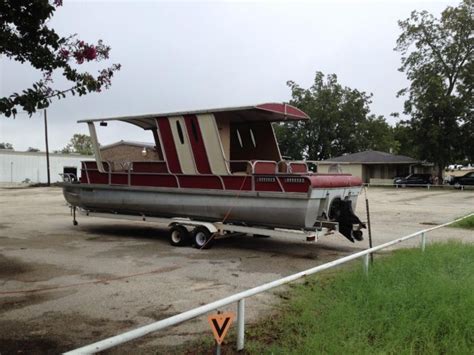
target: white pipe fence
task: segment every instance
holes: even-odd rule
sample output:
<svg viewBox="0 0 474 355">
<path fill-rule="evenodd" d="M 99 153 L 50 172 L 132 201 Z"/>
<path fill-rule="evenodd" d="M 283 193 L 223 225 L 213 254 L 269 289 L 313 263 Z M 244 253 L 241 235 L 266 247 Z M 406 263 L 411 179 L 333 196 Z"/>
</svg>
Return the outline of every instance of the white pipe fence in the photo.
<svg viewBox="0 0 474 355">
<path fill-rule="evenodd" d="M 389 242 L 344 257 L 318 266 L 247 290 L 173 316 L 141 327 L 97 342 L 68 352 L 65 354 L 87 354 L 96 353 L 144 336 L 150 333 L 170 327 L 200 316 L 228 305 L 237 302 L 237 350 L 242 350 L 244 346 L 245 322 L 245 299 L 255 295 L 299 279 L 334 267 L 348 262 L 355 259 L 362 257 L 363 261 L 364 271 L 368 276 L 369 266 L 370 254 L 413 238 L 420 236 L 420 247 L 423 252 L 426 246 L 426 236 L 428 232 L 444 227 L 469 217 L 474 216 L 474 212 L 465 216 L 450 222 L 416 232 Z"/>
<path fill-rule="evenodd" d="M 402 188 L 408 187 L 423 188 L 427 188 L 428 190 L 433 189 L 447 189 L 464 191 L 465 190 L 471 191 L 474 190 L 474 185 L 458 185 L 442 184 L 438 185 L 432 184 L 410 184 L 380 183 L 365 183 L 362 185 L 369 187 L 381 187 L 390 188 L 392 187 L 397 189 Z"/>
</svg>

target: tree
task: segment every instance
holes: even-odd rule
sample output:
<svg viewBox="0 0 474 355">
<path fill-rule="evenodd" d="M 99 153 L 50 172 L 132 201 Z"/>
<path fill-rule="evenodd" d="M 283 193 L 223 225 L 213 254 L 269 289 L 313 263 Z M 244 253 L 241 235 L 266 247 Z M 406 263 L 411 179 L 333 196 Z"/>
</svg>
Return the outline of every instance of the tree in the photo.
<svg viewBox="0 0 474 355">
<path fill-rule="evenodd" d="M 387 122 L 383 116 L 369 115 L 365 121 L 361 125 L 361 131 L 359 134 L 362 138 L 359 150 L 374 150 L 388 152 L 399 152 L 400 144 L 395 137 L 395 130 Z"/>
<path fill-rule="evenodd" d="M 13 145 L 11 143 L 1 142 L 0 145 L 0 149 L 14 150 Z"/>
<path fill-rule="evenodd" d="M 371 115 L 369 106 L 372 95 L 340 85 L 335 74 L 325 77 L 323 73 L 317 72 L 312 86 L 308 89 L 304 89 L 291 80 L 287 83 L 292 92 L 292 99 L 290 103 L 306 112 L 312 118 L 304 122 L 284 123 L 275 125 L 275 129 L 281 150 L 283 155 L 289 156 L 294 159 L 320 160 L 341 155 L 345 153 L 354 153 L 362 150 L 373 149 L 388 151 L 396 146 L 392 130 L 383 117 Z"/>
<path fill-rule="evenodd" d="M 92 142 L 90 136 L 83 134 L 74 134 L 69 143 L 66 147 L 61 150 L 61 153 L 67 154 L 72 153 L 76 153 L 84 155 L 93 155 L 93 149 Z"/>
<path fill-rule="evenodd" d="M 420 154 L 419 154 L 417 145 L 415 143 L 416 141 L 413 130 L 411 126 L 410 121 L 402 120 L 397 123 L 393 129 L 394 138 L 397 143 L 397 148 L 396 153 L 414 158 L 419 158 Z"/>
<path fill-rule="evenodd" d="M 27 150 L 27 152 L 39 152 L 40 150 L 40 149 L 32 147 L 29 147 Z"/>
<path fill-rule="evenodd" d="M 465 159 L 472 164 L 474 161 L 474 120 L 471 114 L 470 119 L 462 125 L 461 132 L 461 141 L 463 142 L 462 147 L 462 153 Z M 466 161 L 463 162 L 466 163 Z"/>
<path fill-rule="evenodd" d="M 402 53 L 402 65 L 399 70 L 406 73 L 410 86 L 400 91 L 399 95 L 407 95 L 403 111 L 410 116 L 409 126 L 413 132 L 413 137 L 418 147 L 420 158 L 435 162 L 438 168 L 438 177 L 441 178 L 443 169 L 449 162 L 461 158 L 464 154 L 474 159 L 472 148 L 463 148 L 467 146 L 472 147 L 472 127 L 473 103 L 472 88 L 474 81 L 473 47 L 474 43 L 473 30 L 474 26 L 473 15 L 474 10 L 472 0 L 464 0 L 459 6 L 446 8 L 438 19 L 426 11 L 419 12 L 413 11 L 408 19 L 398 22 L 403 32 L 398 38 L 395 50 Z"/>
<path fill-rule="evenodd" d="M 99 40 L 97 44 L 91 44 L 77 39 L 76 35 L 65 37 L 60 36 L 52 29 L 47 26 L 57 7 L 62 6 L 62 0 L 56 0 L 51 4 L 47 0 L 25 1 L 7 0 L 0 2 L 0 54 L 21 63 L 27 62 L 42 73 L 42 79 L 32 84 L 32 87 L 6 97 L 0 98 L 0 113 L 8 117 L 17 113 L 17 107 L 20 107 L 31 115 L 39 109 L 48 107 L 53 98 L 64 98 L 68 94 L 84 95 L 91 92 L 98 92 L 111 86 L 111 79 L 115 72 L 120 69 L 120 65 L 116 64 L 101 70 L 95 76 L 87 72 L 81 72 L 75 67 L 85 62 L 105 60 L 109 57 L 110 47 Z M 70 82 L 71 87 L 58 89 L 52 87 L 54 73 L 59 73 Z"/>
</svg>

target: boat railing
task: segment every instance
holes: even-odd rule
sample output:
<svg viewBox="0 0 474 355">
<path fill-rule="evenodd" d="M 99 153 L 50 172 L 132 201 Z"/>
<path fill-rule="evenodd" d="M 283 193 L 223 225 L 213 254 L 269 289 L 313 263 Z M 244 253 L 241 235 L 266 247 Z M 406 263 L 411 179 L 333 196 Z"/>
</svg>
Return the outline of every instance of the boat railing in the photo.
<svg viewBox="0 0 474 355">
<path fill-rule="evenodd" d="M 75 182 L 79 182 L 78 181 L 76 174 L 72 173 L 59 173 L 64 183 L 65 182 L 71 183 Z"/>
<path fill-rule="evenodd" d="M 281 174 L 300 174 L 311 173 L 308 168 L 306 161 L 305 161 L 282 160 L 278 162 L 278 172 Z"/>
<path fill-rule="evenodd" d="M 131 162 L 126 170 L 118 171 L 113 171 L 111 162 L 103 161 L 105 172 L 100 172 L 96 163 L 92 161 L 86 161 L 82 163 L 82 175 L 80 181 L 89 184 L 103 184 L 115 186 L 133 186 L 179 188 L 195 188 L 200 189 L 223 190 L 263 191 L 274 192 L 292 192 L 307 193 L 313 183 L 310 176 L 304 176 L 306 167 L 305 162 L 288 162 L 291 172 L 278 172 L 278 163 L 270 160 L 257 160 L 253 161 L 243 160 L 235 160 L 228 163 L 246 164 L 247 169 L 244 174 L 235 173 L 230 175 L 200 174 L 195 175 L 170 173 L 165 161 L 141 161 Z"/>
<path fill-rule="evenodd" d="M 245 175 L 253 173 L 253 169 L 252 162 L 248 160 L 225 160 L 225 161 L 228 166 L 228 170 L 234 175 L 238 175 L 244 173 Z"/>
<path fill-rule="evenodd" d="M 226 160 L 229 166 L 229 170 L 230 170 L 232 174 L 238 174 L 243 172 L 250 175 L 259 175 L 263 174 L 268 175 L 274 175 L 278 173 L 279 162 L 271 160 Z M 236 166 L 240 166 L 240 170 L 237 170 Z M 244 170 L 241 166 L 245 166 Z"/>
<path fill-rule="evenodd" d="M 308 167 L 313 161 L 294 161 L 282 160 L 278 162 L 271 160 L 226 160 L 232 175 L 277 174 L 296 174 L 313 173 Z M 182 175 L 171 173 L 165 160 L 144 160 L 142 161 L 103 161 L 103 165 L 106 173 L 110 174 L 115 173 L 121 174 L 130 173 L 154 173 L 161 174 Z M 99 171 L 95 161 L 84 161 L 81 169 L 87 171 Z M 115 169 L 116 164 L 120 165 L 120 169 Z M 209 176 L 215 176 L 215 174 L 207 174 Z M 240 169 L 235 167 L 240 165 Z M 205 176 L 206 174 L 198 174 Z"/>
<path fill-rule="evenodd" d="M 308 171 L 312 173 L 317 173 L 318 169 L 318 166 L 319 162 L 315 160 L 305 160 L 305 162 L 308 168 Z"/>
<path fill-rule="evenodd" d="M 121 171 L 112 171 L 110 162 L 104 162 L 106 178 L 98 181 L 101 183 L 106 183 L 109 185 L 118 185 L 135 186 L 132 182 L 134 176 L 153 176 L 165 178 L 172 178 L 175 182 L 174 186 L 170 186 L 170 184 L 164 187 L 193 187 L 193 182 L 200 182 L 209 188 L 226 190 L 225 184 L 221 176 L 210 174 L 189 175 L 183 174 L 174 174 L 169 172 L 167 167 L 161 171 L 147 171 L 141 166 L 137 172 L 137 167 L 144 163 L 148 163 L 143 165 L 153 166 L 152 163 L 166 163 L 163 161 L 139 161 L 137 162 L 131 162 L 127 170 Z M 101 174 L 94 162 L 83 162 L 82 169 L 85 173 L 86 183 L 94 183 L 91 178 L 92 174 L 97 173 Z"/>
</svg>

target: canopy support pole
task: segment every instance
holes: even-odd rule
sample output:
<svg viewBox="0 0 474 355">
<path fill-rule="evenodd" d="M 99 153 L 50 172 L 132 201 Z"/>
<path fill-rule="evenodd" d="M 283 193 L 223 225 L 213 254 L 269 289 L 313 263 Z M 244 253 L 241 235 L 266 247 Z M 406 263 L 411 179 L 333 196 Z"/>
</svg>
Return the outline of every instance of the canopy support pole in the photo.
<svg viewBox="0 0 474 355">
<path fill-rule="evenodd" d="M 87 122 L 90 134 L 91 140 L 97 165 L 99 172 L 104 173 L 106 172 L 103 165 L 100 149 L 100 145 L 98 141 L 97 135 L 95 127 L 94 122 Z"/>
</svg>

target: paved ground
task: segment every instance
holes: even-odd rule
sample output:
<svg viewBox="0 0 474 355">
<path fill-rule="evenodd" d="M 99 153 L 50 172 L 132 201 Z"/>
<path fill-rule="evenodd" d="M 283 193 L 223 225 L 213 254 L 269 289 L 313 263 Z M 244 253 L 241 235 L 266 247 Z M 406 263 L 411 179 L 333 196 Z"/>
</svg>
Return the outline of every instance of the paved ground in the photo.
<svg viewBox="0 0 474 355">
<path fill-rule="evenodd" d="M 211 250 L 201 251 L 190 248 L 174 248 L 169 245 L 165 231 L 145 223 L 89 218 L 79 218 L 79 226 L 74 227 L 59 188 L 32 188 L 28 189 L 0 189 L 0 353 L 21 351 L 58 353 L 189 309 L 225 296 L 340 257 L 368 247 L 366 241 L 353 245 L 340 235 L 327 236 L 317 243 L 309 244 L 303 241 L 279 238 L 261 239 L 246 237 L 219 241 Z M 404 235 L 445 222 L 474 211 L 474 191 L 371 188 L 368 192 L 375 245 Z M 171 346 L 193 338 L 193 334 L 205 331 L 210 335 L 205 319 L 198 319 L 118 349 L 115 353 L 135 352 L 148 353 L 160 346 Z M 247 317 L 253 321 L 277 304 L 278 295 L 269 293 L 247 300 Z M 466 241 L 474 241 L 474 233 L 464 230 L 444 228 L 430 234 L 430 240 L 460 239 Z M 359 198 L 357 213 L 365 220 L 364 195 Z"/>
</svg>

